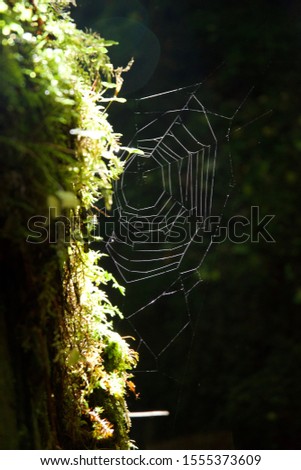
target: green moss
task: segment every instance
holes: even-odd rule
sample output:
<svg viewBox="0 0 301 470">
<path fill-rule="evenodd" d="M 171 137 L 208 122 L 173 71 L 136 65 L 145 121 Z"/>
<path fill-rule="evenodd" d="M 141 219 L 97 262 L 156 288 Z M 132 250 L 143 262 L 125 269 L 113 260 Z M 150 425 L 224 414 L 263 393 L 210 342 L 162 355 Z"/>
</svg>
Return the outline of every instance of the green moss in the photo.
<svg viewBox="0 0 301 470">
<path fill-rule="evenodd" d="M 106 51 L 114 42 L 78 30 L 65 10 L 70 2 L 61 0 L 49 2 L 42 0 L 14 1 L 0 0 L 0 24 L 2 31 L 0 38 L 0 135 L 1 155 L 0 196 L 1 244 L 14 252 L 15 258 L 21 260 L 22 272 L 16 286 L 19 296 L 12 309 L 22 311 L 22 316 L 15 314 L 22 350 L 29 354 L 32 366 L 39 370 L 43 381 L 38 384 L 31 383 L 31 394 L 35 399 L 32 423 L 36 434 L 45 432 L 48 436 L 36 441 L 36 446 L 90 448 L 105 447 L 125 449 L 130 448 L 129 431 L 130 424 L 125 401 L 127 382 L 138 358 L 125 340 L 112 330 L 112 317 L 121 314 L 104 292 L 103 286 L 109 283 L 123 291 L 112 276 L 101 268 L 101 254 L 90 249 L 89 244 L 93 239 L 93 204 L 102 198 L 107 209 L 111 205 L 112 183 L 122 173 L 123 165 L 117 156 L 120 136 L 114 132 L 108 120 L 107 109 L 112 100 L 118 100 L 113 91 L 120 80 L 120 70 L 115 73 Z M 101 391 L 99 402 L 95 402 L 96 391 Z M 4 300 L 1 304 L 7 310 L 9 302 Z M 29 298 L 35 298 L 29 308 Z"/>
</svg>

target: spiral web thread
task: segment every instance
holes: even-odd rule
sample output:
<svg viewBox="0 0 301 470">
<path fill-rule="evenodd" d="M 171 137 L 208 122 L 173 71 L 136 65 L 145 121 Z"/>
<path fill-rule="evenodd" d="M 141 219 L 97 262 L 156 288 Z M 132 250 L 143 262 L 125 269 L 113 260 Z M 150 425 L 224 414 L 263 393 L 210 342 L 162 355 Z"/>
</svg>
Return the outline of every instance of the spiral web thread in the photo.
<svg viewBox="0 0 301 470">
<path fill-rule="evenodd" d="M 160 372 L 180 384 L 184 382 L 189 358 L 189 349 L 193 342 L 198 315 L 191 311 L 190 297 L 193 292 L 201 296 L 199 289 L 202 282 L 202 267 L 209 251 L 215 241 L 234 180 L 229 142 L 234 118 L 245 101 L 247 96 L 230 116 L 212 111 L 204 104 L 206 96 L 201 83 L 192 86 L 144 97 L 130 103 L 134 117 L 136 132 L 128 146 L 140 150 L 144 154 L 129 154 L 125 148 L 122 157 L 125 161 L 124 173 L 114 187 L 114 213 L 107 222 L 105 247 L 116 268 L 122 282 L 128 284 L 124 311 L 130 334 L 139 341 L 140 367 L 136 373 Z M 182 367 L 173 368 L 174 358 L 184 355 Z M 158 335 L 159 323 L 163 323 Z M 177 309 L 173 309 L 176 301 Z"/>
<path fill-rule="evenodd" d="M 219 141 L 211 117 L 218 118 L 226 123 L 223 145 L 228 141 L 233 117 L 221 116 L 206 109 L 197 95 L 199 84 L 191 91 L 181 89 L 140 99 L 139 104 L 147 101 L 154 102 L 178 93 L 181 99 L 186 98 L 185 102 L 178 108 L 160 111 L 136 111 L 136 116 L 143 117 L 143 123 L 138 129 L 133 140 L 135 147 L 145 153 L 130 155 L 127 159 L 122 177 L 115 185 L 115 197 L 114 228 L 106 244 L 106 248 L 123 280 L 127 283 L 137 282 L 163 275 L 170 271 L 178 271 L 182 276 L 198 269 L 204 260 L 204 255 L 192 265 L 185 264 L 185 256 L 194 243 L 199 243 L 205 246 L 204 238 L 211 245 L 210 235 L 214 236 L 209 221 L 212 214 L 217 165 L 219 154 Z"/>
</svg>

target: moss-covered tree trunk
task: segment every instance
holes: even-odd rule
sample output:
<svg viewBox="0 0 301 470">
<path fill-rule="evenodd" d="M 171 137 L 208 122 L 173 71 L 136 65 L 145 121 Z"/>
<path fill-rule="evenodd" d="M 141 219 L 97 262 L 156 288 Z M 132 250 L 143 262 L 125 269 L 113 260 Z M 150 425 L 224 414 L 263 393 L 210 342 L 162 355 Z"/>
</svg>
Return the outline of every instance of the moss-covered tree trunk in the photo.
<svg viewBox="0 0 301 470">
<path fill-rule="evenodd" d="M 44 256 L 42 250 L 38 249 L 34 251 L 24 245 L 23 250 L 9 240 L 3 240 L 1 244 L 1 271 L 2 275 L 0 316 L 1 330 L 1 365 L 0 418 L 1 422 L 0 441 L 1 448 L 12 449 L 49 449 L 54 448 L 58 445 L 56 424 L 58 422 L 54 397 L 53 365 L 54 361 L 52 344 L 53 340 L 53 333 L 56 327 L 54 320 L 43 318 L 43 309 L 38 298 L 43 290 L 47 286 L 43 285 L 43 271 L 47 264 L 49 253 Z M 59 299 L 60 281 L 54 279 L 54 285 L 57 290 Z M 61 308 L 59 300 L 56 307 L 58 315 Z"/>
<path fill-rule="evenodd" d="M 6 317 L 5 313 L 6 309 L 5 305 L 1 305 L 0 316 L 0 356 L 1 360 L 0 369 L 0 421 L 1 419 L 0 435 L 1 449 L 14 449 L 18 448 L 18 436 L 16 401 L 14 374 L 12 362 L 12 355 L 9 350 L 8 329 L 6 322 Z M 1 268 L 4 267 L 1 258 Z M 1 291 L 1 297 L 4 295 Z"/>
<path fill-rule="evenodd" d="M 114 87 L 114 72 L 106 53 L 110 42 L 77 30 L 66 11 L 69 0 L 46 1 L 42 0 L 0 1 L 0 20 L 1 28 L 0 49 L 0 269 L 1 273 L 0 296 L 0 449 L 108 448 L 130 449 L 128 412 L 125 399 L 130 369 L 135 365 L 136 355 L 112 327 L 112 317 L 121 313 L 110 302 L 101 286 L 111 282 L 122 290 L 110 274 L 99 266 L 101 255 L 89 248 L 96 220 L 92 209 L 96 201 L 102 199 L 106 208 L 110 207 L 113 181 L 122 172 L 122 164 L 116 156 L 119 140 L 107 120 L 106 108 L 110 89 Z"/>
</svg>

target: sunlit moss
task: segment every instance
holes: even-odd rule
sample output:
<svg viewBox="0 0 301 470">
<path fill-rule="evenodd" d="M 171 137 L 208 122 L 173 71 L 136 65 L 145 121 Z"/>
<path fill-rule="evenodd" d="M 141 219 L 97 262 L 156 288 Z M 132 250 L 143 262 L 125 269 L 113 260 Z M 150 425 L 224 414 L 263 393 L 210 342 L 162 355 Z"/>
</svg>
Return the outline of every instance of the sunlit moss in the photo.
<svg viewBox="0 0 301 470">
<path fill-rule="evenodd" d="M 130 372 L 137 362 L 137 355 L 113 329 L 112 318 L 121 314 L 116 306 L 112 305 L 103 288 L 108 283 L 123 291 L 111 274 L 101 268 L 101 253 L 90 250 L 89 243 L 92 239 L 94 216 L 91 207 L 101 198 L 108 209 L 112 201 L 112 182 L 123 172 L 123 164 L 116 155 L 120 147 L 120 135 L 115 133 L 108 120 L 107 107 L 116 87 L 115 73 L 107 55 L 107 48 L 115 43 L 78 30 L 65 9 L 70 2 L 66 0 L 0 1 L 0 82 L 0 113 L 1 175 L 0 195 L 2 203 L 0 215 L 2 221 L 1 239 L 9 241 L 32 268 L 28 275 L 38 294 L 35 299 L 35 309 L 30 321 L 24 321 L 22 347 L 39 355 L 31 335 L 32 318 L 47 337 L 52 398 L 60 402 L 59 430 L 60 444 L 91 448 L 100 447 L 123 449 L 130 448 L 129 430 L 130 426 L 125 399 Z M 70 223 L 67 237 L 58 230 L 54 241 L 29 238 L 32 231 L 30 223 L 40 217 L 43 221 L 43 233 L 49 233 L 59 216 L 79 220 L 75 227 Z"/>
</svg>

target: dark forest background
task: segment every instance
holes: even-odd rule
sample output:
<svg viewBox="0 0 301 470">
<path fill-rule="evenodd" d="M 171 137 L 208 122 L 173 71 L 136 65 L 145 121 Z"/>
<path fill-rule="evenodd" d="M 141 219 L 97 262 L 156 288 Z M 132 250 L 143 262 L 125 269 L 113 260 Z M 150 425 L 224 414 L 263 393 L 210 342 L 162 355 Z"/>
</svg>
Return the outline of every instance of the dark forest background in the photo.
<svg viewBox="0 0 301 470">
<path fill-rule="evenodd" d="M 106 38 L 119 41 L 119 45 L 111 49 L 110 55 L 115 66 L 126 66 L 131 57 L 135 58 L 134 66 L 124 77 L 123 95 L 128 99 L 128 105 L 135 98 L 204 81 L 204 97 L 207 89 L 216 112 L 238 108 L 248 93 L 248 98 L 235 118 L 231 146 L 235 184 L 226 207 L 226 215 L 240 214 L 249 217 L 251 206 L 259 206 L 261 215 L 275 214 L 269 228 L 276 243 L 253 243 L 235 244 L 227 242 L 215 246 L 206 259 L 201 274 L 205 282 L 188 298 L 192 316 L 191 331 L 176 350 L 171 350 L 162 363 L 155 365 L 156 373 L 136 373 L 135 380 L 141 398 L 129 402 L 130 410 L 165 409 L 170 411 L 170 417 L 134 419 L 132 435 L 140 448 L 198 448 L 301 449 L 301 343 L 300 338 L 301 314 L 301 220 L 300 216 L 301 122 L 300 100 L 301 88 L 301 6 L 298 0 L 256 0 L 240 2 L 236 0 L 149 0 L 78 0 L 72 14 L 80 28 L 91 28 Z M 152 331 L 151 345 L 168 340 L 168 329 L 183 313 L 183 300 L 171 298 L 160 303 L 140 321 L 139 328 L 142 338 Z M 144 287 L 136 284 L 128 286 L 126 300 L 117 299 L 125 315 L 154 298 L 162 280 L 155 279 Z M 135 131 L 123 116 L 127 105 L 115 104 L 109 112 L 116 131 L 123 133 L 125 145 Z M 141 349 L 139 370 L 153 368 Z M 217 185 L 229 184 L 227 179 L 219 178 Z M 131 333 L 122 322 L 119 330 Z"/>
</svg>

